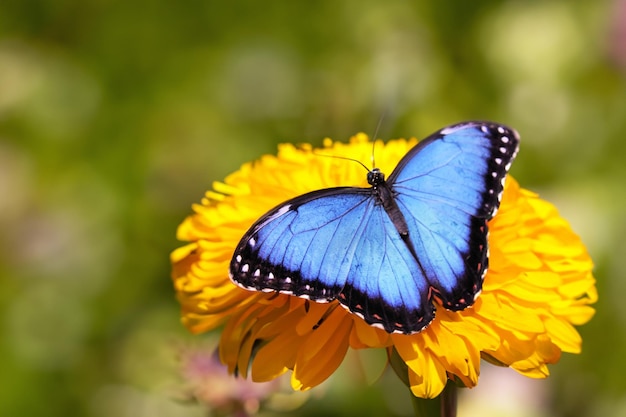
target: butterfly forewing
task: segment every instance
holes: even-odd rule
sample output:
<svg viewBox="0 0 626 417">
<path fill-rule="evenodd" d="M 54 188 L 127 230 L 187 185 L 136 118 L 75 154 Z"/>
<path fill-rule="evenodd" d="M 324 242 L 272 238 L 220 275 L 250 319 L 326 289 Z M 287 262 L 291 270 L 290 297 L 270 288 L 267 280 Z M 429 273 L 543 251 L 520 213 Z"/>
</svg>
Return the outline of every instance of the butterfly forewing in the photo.
<svg viewBox="0 0 626 417">
<path fill-rule="evenodd" d="M 405 156 L 389 179 L 397 201 L 407 220 L 411 242 L 415 245 L 418 259 L 434 292 L 446 308 L 459 310 L 471 305 L 482 287 L 482 281 L 488 265 L 488 233 L 487 222 L 495 213 L 498 207 L 507 171 L 517 152 L 519 139 L 516 132 L 501 125 L 486 123 L 470 122 L 443 129 L 421 142 Z"/>
<path fill-rule="evenodd" d="M 292 199 L 275 208 L 259 219 L 242 238 L 231 261 L 230 274 L 233 280 L 242 287 L 253 290 L 270 291 L 274 290 L 307 298 L 321 302 L 335 299 L 343 287 L 358 243 L 355 236 L 363 231 L 362 222 L 355 220 L 364 218 L 371 200 L 366 189 L 340 187 L 312 192 Z"/>
</svg>

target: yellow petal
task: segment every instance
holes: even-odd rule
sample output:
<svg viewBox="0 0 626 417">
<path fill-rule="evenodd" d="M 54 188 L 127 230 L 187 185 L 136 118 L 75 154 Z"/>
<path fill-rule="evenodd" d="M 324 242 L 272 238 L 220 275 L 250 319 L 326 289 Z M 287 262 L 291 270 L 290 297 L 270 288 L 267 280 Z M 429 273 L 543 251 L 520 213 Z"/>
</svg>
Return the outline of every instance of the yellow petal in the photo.
<svg viewBox="0 0 626 417">
<path fill-rule="evenodd" d="M 291 381 L 293 389 L 305 390 L 317 385 L 327 379 L 337 368 L 342 361 L 349 346 L 348 341 L 353 321 L 343 315 L 337 313 L 342 311 L 336 309 L 316 330 L 309 335 L 303 344 L 303 348 L 298 351 Z"/>
<path fill-rule="evenodd" d="M 431 356 L 426 350 L 423 356 L 420 356 L 421 366 L 417 372 L 411 366 L 409 369 L 409 379 L 411 392 L 417 397 L 426 398 L 436 398 L 443 390 L 447 381 L 446 371 L 442 364 L 438 361 L 436 357 Z"/>
</svg>

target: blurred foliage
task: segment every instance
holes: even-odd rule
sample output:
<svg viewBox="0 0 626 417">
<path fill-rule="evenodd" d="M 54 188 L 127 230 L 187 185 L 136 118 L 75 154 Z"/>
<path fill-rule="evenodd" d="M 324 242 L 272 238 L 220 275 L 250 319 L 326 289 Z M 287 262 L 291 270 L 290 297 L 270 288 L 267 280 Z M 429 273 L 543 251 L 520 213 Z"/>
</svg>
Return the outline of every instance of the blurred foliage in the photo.
<svg viewBox="0 0 626 417">
<path fill-rule="evenodd" d="M 351 0 L 306 2 L 198 1 L 3 0 L 0 4 L 0 326 L 0 415 L 147 416 L 205 416 L 202 406 L 176 401 L 184 389 L 176 357 L 180 348 L 206 342 L 210 336 L 189 336 L 179 323 L 177 304 L 170 285 L 168 253 L 178 245 L 174 229 L 213 182 L 283 142 L 320 142 L 326 136 L 340 141 L 361 130 L 371 134 L 384 113 L 379 138 L 424 136 L 447 124 L 468 119 L 490 119 L 514 126 L 522 135 L 522 149 L 512 172 L 523 184 L 555 202 L 589 246 L 595 260 L 600 298 L 595 319 L 582 329 L 584 354 L 564 356 L 548 381 L 519 380 L 512 370 L 500 375 L 499 389 L 510 385 L 519 399 L 515 415 L 552 416 L 626 415 L 626 306 L 625 253 L 626 171 L 626 1 L 393 1 Z M 280 415 L 411 415 L 410 400 L 393 376 L 368 377 L 370 361 L 348 359 L 339 374 L 311 394 L 303 407 Z M 480 387 L 461 398 L 461 416 L 497 408 L 495 398 Z M 483 379 L 495 372 L 484 366 Z"/>
</svg>

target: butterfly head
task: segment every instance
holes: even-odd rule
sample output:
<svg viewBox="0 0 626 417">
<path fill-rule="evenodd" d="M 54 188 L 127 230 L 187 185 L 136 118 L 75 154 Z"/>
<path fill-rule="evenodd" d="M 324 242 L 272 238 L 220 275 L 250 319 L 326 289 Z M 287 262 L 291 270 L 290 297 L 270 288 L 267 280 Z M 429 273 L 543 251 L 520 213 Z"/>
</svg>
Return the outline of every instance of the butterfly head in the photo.
<svg viewBox="0 0 626 417">
<path fill-rule="evenodd" d="M 368 172 L 367 176 L 367 180 L 370 185 L 374 187 L 375 187 L 381 184 L 385 181 L 385 177 L 384 173 L 381 172 L 379 168 L 375 168 Z"/>
</svg>

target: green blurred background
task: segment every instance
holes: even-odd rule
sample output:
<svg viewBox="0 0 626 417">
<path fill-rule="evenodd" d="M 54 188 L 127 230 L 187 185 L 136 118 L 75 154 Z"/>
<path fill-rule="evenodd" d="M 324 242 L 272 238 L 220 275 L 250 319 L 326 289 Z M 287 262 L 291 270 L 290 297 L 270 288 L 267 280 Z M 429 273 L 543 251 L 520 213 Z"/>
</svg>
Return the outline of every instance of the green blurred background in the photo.
<svg viewBox="0 0 626 417">
<path fill-rule="evenodd" d="M 2 0 L 0 9 L 0 416 L 206 416 L 205 406 L 183 402 L 189 383 L 180 372 L 181 352 L 213 343 L 212 335 L 191 337 L 182 327 L 169 276 L 169 252 L 179 245 L 174 231 L 212 182 L 285 142 L 320 142 L 324 136 L 343 141 L 360 130 L 372 134 L 382 113 L 386 114 L 378 137 L 422 137 L 447 124 L 470 119 L 489 119 L 508 124 L 520 131 L 524 143 L 511 173 L 524 185 L 554 202 L 586 242 L 595 261 L 600 298 L 595 319 L 580 330 L 584 340 L 583 355 L 565 355 L 546 382 L 529 380 L 485 364 L 480 386 L 462 396 L 460 417 L 476 415 L 531 416 L 626 416 L 626 278 L 625 165 L 626 133 L 626 1 L 349 1 L 204 1 Z M 302 407 L 279 415 L 411 415 L 409 396 L 391 374 L 378 378 L 365 361 L 352 355 L 334 378 L 305 397 L 296 394 L 281 402 L 306 400 Z"/>
</svg>

